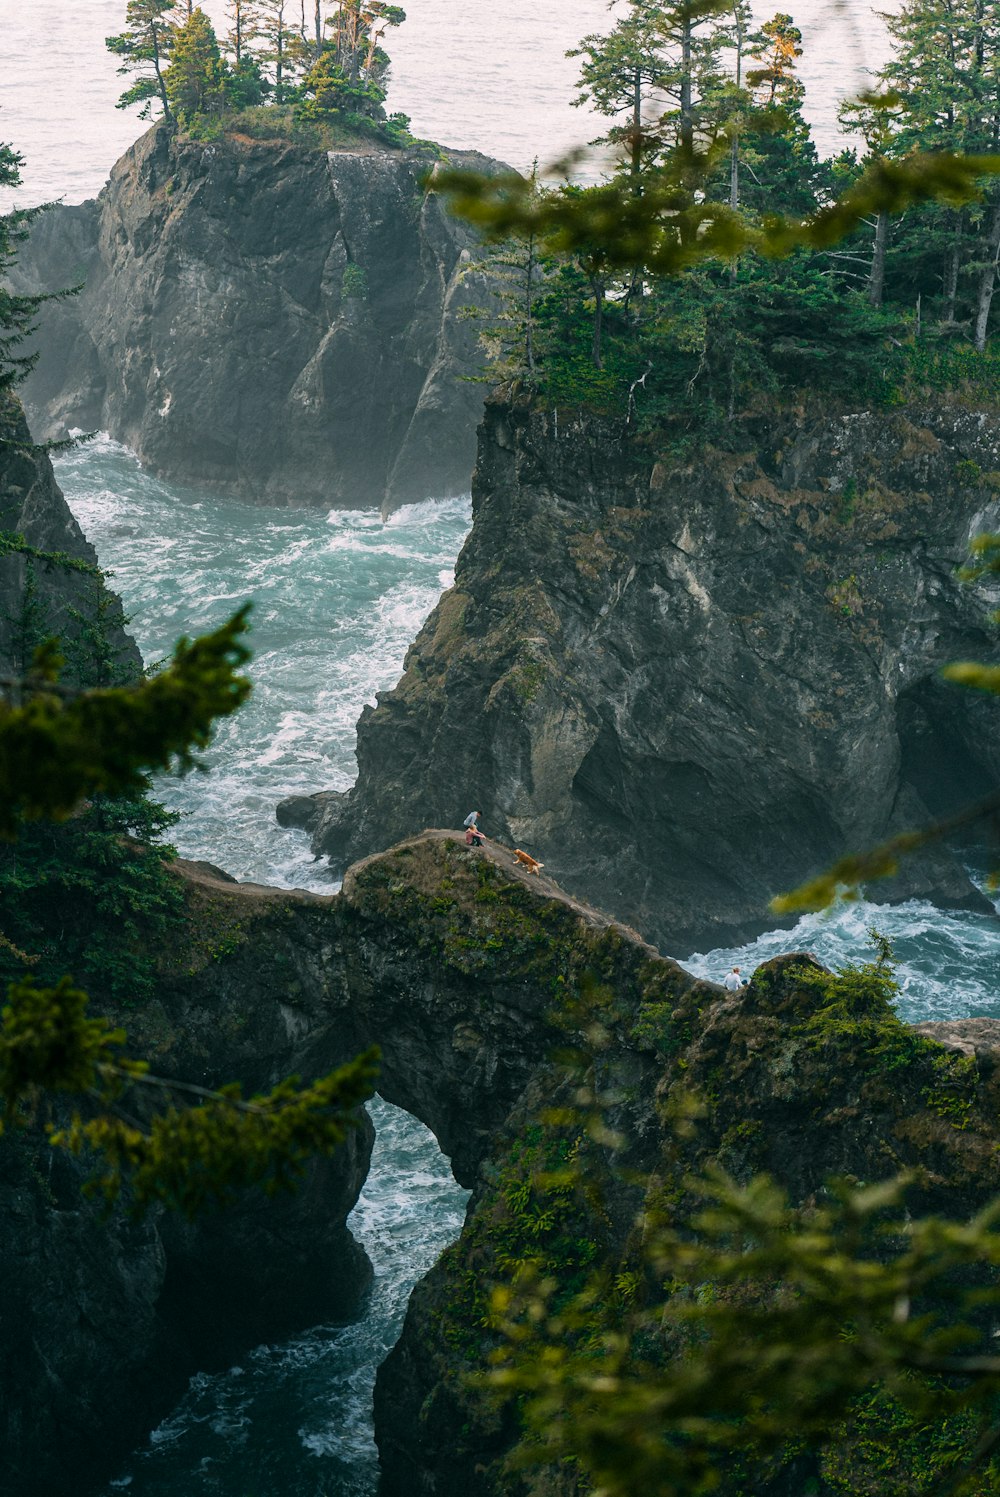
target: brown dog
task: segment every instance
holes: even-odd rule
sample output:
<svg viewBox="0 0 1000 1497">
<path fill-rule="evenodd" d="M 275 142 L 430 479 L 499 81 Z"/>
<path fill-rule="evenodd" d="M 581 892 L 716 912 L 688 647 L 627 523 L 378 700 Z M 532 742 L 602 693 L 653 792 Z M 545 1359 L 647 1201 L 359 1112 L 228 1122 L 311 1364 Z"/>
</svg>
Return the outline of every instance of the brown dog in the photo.
<svg viewBox="0 0 1000 1497">
<path fill-rule="evenodd" d="M 515 859 L 529 871 L 537 876 L 544 864 L 540 862 L 527 853 L 519 849 L 515 849 L 514 853 Z"/>
</svg>

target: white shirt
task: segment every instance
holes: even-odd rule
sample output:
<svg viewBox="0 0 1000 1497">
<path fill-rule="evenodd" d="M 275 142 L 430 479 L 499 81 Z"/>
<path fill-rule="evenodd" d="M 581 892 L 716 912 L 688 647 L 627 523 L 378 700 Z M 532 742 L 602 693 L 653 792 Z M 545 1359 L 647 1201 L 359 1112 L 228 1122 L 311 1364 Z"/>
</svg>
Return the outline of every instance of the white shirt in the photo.
<svg viewBox="0 0 1000 1497">
<path fill-rule="evenodd" d="M 723 985 L 730 991 L 738 991 L 742 989 L 745 984 L 741 976 L 736 971 L 730 971 L 724 979 Z"/>
</svg>

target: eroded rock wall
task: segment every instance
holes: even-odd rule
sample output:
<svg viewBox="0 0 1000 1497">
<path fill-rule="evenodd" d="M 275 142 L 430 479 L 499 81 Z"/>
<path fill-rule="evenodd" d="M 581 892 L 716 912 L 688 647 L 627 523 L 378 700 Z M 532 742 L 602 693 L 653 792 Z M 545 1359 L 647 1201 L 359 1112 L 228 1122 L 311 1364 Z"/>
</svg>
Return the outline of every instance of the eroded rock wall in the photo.
<svg viewBox="0 0 1000 1497">
<path fill-rule="evenodd" d="M 48 210 L 21 251 L 14 278 L 18 290 L 51 290 L 83 282 L 82 294 L 42 312 L 39 363 L 23 391 L 36 434 L 55 439 L 74 427 L 107 429 L 157 474 L 230 492 L 241 498 L 282 505 L 385 506 L 468 492 L 482 395 L 477 326 L 466 312 L 489 304 L 490 293 L 476 261 L 474 238 L 425 187 L 434 153 L 367 148 L 327 153 L 285 143 L 229 138 L 211 143 L 178 140 L 157 126 L 123 156 L 96 204 Z M 476 153 L 452 152 L 450 164 L 490 169 L 495 165 Z"/>
<path fill-rule="evenodd" d="M 81 636 L 99 621 L 106 636 L 107 656 L 102 668 L 117 677 L 134 676 L 142 666 L 140 652 L 125 631 L 120 602 L 97 573 L 98 558 L 72 514 L 58 485 L 47 453 L 33 441 L 18 398 L 0 394 L 0 530 L 6 542 L 0 550 L 0 674 L 24 675 L 30 667 L 34 648 L 46 637 L 57 636 L 63 643 L 71 679 L 90 681 L 93 677 L 92 649 Z"/>
<path fill-rule="evenodd" d="M 999 524 L 1000 418 L 959 409 L 773 419 L 747 430 L 747 449 L 673 467 L 611 423 L 499 397 L 488 403 L 474 488 L 474 526 L 448 591 L 411 647 L 400 682 L 359 720 L 357 785 L 349 792 L 284 803 L 278 819 L 311 828 L 315 848 L 341 866 L 429 823 L 456 825 L 475 806 L 487 833 L 539 856 L 567 888 L 621 915 L 664 949 L 678 954 L 746 938 L 775 923 L 767 902 L 842 856 L 954 806 L 996 780 L 1000 764 L 999 704 L 942 682 L 939 668 L 953 658 L 998 659 L 991 590 L 962 584 L 956 574 L 974 534 Z M 945 905 L 988 908 L 951 854 L 938 850 L 910 860 L 879 898 L 926 897 Z"/>
<path fill-rule="evenodd" d="M 593 1246 L 610 1259 L 623 1252 L 649 1175 L 682 1206 L 690 1173 L 716 1161 L 740 1178 L 767 1169 L 802 1201 L 834 1173 L 872 1181 L 919 1163 L 917 1207 L 965 1213 L 997 1189 L 997 1025 L 989 1020 L 920 1028 L 966 1058 L 953 1078 L 943 1076 L 934 1045 L 887 1069 L 877 1053 L 806 1029 L 820 1000 L 799 973 L 808 956 L 768 962 L 743 995 L 694 978 L 605 914 L 565 895 L 547 875 L 531 876 L 503 848 L 469 849 L 453 833 L 431 832 L 353 867 L 340 895 L 330 897 L 237 884 L 207 865 L 177 864 L 185 890 L 186 923 L 161 952 L 156 999 L 126 1017 L 133 1044 L 162 1074 L 210 1084 L 238 1078 L 250 1092 L 291 1073 L 313 1078 L 376 1041 L 383 1051 L 380 1091 L 434 1129 L 459 1179 L 475 1189 L 465 1232 L 414 1296 L 401 1343 L 378 1379 L 377 1422 L 386 1493 L 519 1497 L 522 1487 L 510 1459 L 521 1435 L 513 1407 L 499 1413 L 464 1381 L 494 1345 L 485 1329 L 486 1297 L 517 1240 L 509 1216 L 512 1186 L 569 1157 L 547 1153 L 549 1137 L 569 1145 L 584 1081 L 623 1146 L 594 1155 L 597 1215 L 571 1223 L 569 1268 L 583 1271 Z M 159 1216 L 132 1228 L 120 1216 L 103 1223 L 79 1201 L 79 1175 L 22 1136 L 0 1140 L 0 1184 L 9 1207 L 0 1264 L 5 1454 L 18 1497 L 86 1496 L 105 1467 L 162 1413 L 183 1369 L 213 1363 L 253 1337 L 351 1312 L 364 1285 L 364 1261 L 343 1226 L 367 1167 L 369 1137 L 364 1128 L 291 1199 L 275 1204 L 255 1195 L 192 1226 Z M 694 1133 L 676 1135 L 670 1119 L 693 1090 L 705 1104 Z"/>
</svg>

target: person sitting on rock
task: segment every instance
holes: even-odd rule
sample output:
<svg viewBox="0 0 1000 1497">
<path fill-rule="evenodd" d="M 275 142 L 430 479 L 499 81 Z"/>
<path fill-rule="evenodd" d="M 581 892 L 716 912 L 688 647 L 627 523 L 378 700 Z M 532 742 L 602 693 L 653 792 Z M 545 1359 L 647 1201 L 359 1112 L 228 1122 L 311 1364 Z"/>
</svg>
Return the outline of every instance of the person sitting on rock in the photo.
<svg viewBox="0 0 1000 1497">
<path fill-rule="evenodd" d="M 474 810 L 467 816 L 463 824 L 466 829 L 466 844 L 471 846 L 482 847 L 484 835 L 479 826 L 480 811 Z"/>
<path fill-rule="evenodd" d="M 734 992 L 740 991 L 746 985 L 740 974 L 740 966 L 734 966 L 723 980 L 723 984 L 727 990 Z"/>
</svg>

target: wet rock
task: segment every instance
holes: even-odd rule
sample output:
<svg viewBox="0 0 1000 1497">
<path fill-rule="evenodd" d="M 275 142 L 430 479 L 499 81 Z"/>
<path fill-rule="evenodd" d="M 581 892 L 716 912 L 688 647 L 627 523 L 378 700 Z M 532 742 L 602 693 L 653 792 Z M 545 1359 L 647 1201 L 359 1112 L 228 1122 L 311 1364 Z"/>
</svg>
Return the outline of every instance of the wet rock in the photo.
<svg viewBox="0 0 1000 1497">
<path fill-rule="evenodd" d="M 314 848 L 339 866 L 431 823 L 458 825 L 472 805 L 482 809 L 486 832 L 538 856 L 565 887 L 618 913 L 663 948 L 678 953 L 743 940 L 775 924 L 768 901 L 842 857 L 957 807 L 995 783 L 1000 763 L 996 702 L 943 682 L 939 668 L 953 658 L 998 659 L 991 589 L 964 585 L 956 574 L 973 535 L 1000 524 L 995 487 L 1000 431 L 996 417 L 954 409 L 762 420 L 747 427 L 745 449 L 674 466 L 607 420 L 534 408 L 526 399 L 499 396 L 488 403 L 475 481 L 473 530 L 456 566 L 456 578 L 410 649 L 400 682 L 360 716 L 357 783 L 346 798 L 309 813 Z M 985 912 L 993 910 L 951 850 L 936 845 L 904 861 L 896 878 L 871 890 L 876 899 L 920 898 Z"/>
<path fill-rule="evenodd" d="M 466 313 L 489 304 L 490 292 L 471 249 L 475 240 L 424 184 L 438 158 L 425 148 L 399 151 L 370 147 L 326 153 L 285 142 L 226 139 L 210 143 L 180 141 L 156 126 L 120 159 L 97 203 L 48 210 L 19 254 L 15 288 L 51 290 L 82 282 L 83 294 L 43 312 L 39 364 L 23 391 L 36 434 L 56 439 L 72 428 L 103 428 L 130 447 L 152 472 L 268 504 L 397 507 L 408 502 L 468 492 L 483 394 L 467 377 L 481 372 L 477 325 Z M 449 152 L 449 164 L 490 170 L 496 165 L 476 152 Z"/>
</svg>

